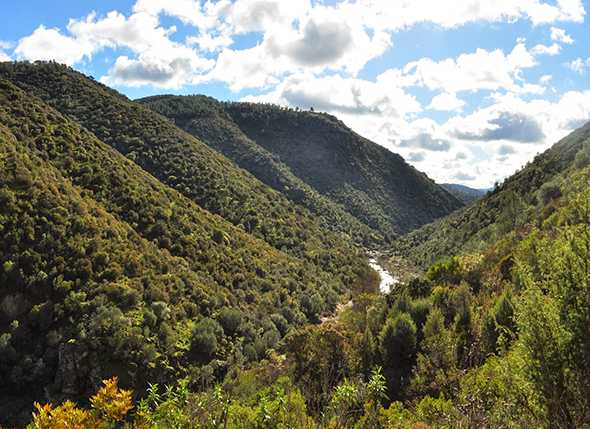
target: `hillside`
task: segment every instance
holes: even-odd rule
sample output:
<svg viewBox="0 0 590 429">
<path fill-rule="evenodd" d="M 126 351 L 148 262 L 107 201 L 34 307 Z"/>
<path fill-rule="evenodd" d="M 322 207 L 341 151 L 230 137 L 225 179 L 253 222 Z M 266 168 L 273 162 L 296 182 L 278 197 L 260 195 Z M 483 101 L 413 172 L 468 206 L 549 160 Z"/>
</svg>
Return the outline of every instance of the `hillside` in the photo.
<svg viewBox="0 0 590 429">
<path fill-rule="evenodd" d="M 234 161 L 240 166 L 251 173 L 264 183 L 283 194 L 294 203 L 304 206 L 320 219 L 323 227 L 352 236 L 356 241 L 367 245 L 374 244 L 382 239 L 379 233 L 351 215 L 340 205 L 319 193 L 292 173 L 290 169 L 275 156 L 248 138 L 238 127 L 224 110 L 224 104 L 205 96 L 155 96 L 137 100 L 151 109 L 171 119 L 175 125 L 183 129 Z"/>
<path fill-rule="evenodd" d="M 293 209 L 276 194 L 215 153 L 209 158 L 228 170 L 227 182 L 232 181 L 232 173 L 275 202 L 270 222 L 292 222 L 281 229 L 295 244 L 281 251 L 255 235 L 204 209 L 178 191 L 167 186 L 71 119 L 5 80 L 0 80 L 0 280 L 0 379 L 0 424 L 14 424 L 29 418 L 33 401 L 60 401 L 63 397 L 76 398 L 93 390 L 102 378 L 118 375 L 121 381 L 141 393 L 149 381 L 163 383 L 190 372 L 205 387 L 224 374 L 237 358 L 244 364 L 260 359 L 296 326 L 318 321 L 321 314 L 334 310 L 341 294 L 369 275 L 364 255 L 352 243 L 319 227 L 304 210 Z M 111 141 L 128 139 L 125 134 L 111 135 Z M 83 99 L 68 99 L 72 105 L 83 105 Z M 198 142 L 186 135 L 190 147 Z M 64 67 L 47 66 L 66 73 Z M 103 121 L 103 135 L 110 134 Z"/>
<path fill-rule="evenodd" d="M 483 197 L 489 190 L 483 189 L 477 189 L 466 186 L 465 185 L 449 183 L 444 183 L 439 186 L 441 186 L 458 199 L 465 204 L 468 204 Z"/>
<path fill-rule="evenodd" d="M 344 260 L 337 261 L 341 255 L 346 255 L 351 242 L 345 235 L 328 233 L 307 209 L 293 203 L 199 140 L 176 127 L 163 117 L 101 84 L 65 66 L 53 63 L 1 63 L 0 76 L 6 78 L 25 91 L 42 99 L 63 114 L 68 116 L 166 185 L 176 190 L 206 210 L 219 215 L 248 233 L 264 240 L 279 250 L 311 261 L 331 266 L 336 277 Z"/>
<path fill-rule="evenodd" d="M 466 251 L 481 249 L 498 239 L 508 232 L 528 228 L 528 224 L 534 220 L 540 210 L 546 210 L 543 216 L 548 216 L 552 209 L 547 203 L 561 195 L 560 182 L 564 179 L 558 177 L 576 162 L 581 162 L 586 153 L 582 149 L 586 147 L 590 138 L 590 123 L 572 133 L 538 156 L 521 170 L 511 176 L 480 200 L 443 218 L 401 237 L 393 245 L 393 253 L 405 257 L 416 265 L 425 268 L 437 260 Z"/>
<path fill-rule="evenodd" d="M 338 222 L 350 227 L 361 222 L 389 238 L 416 228 L 461 206 L 460 202 L 392 152 L 355 134 L 340 121 L 329 115 L 251 103 L 221 103 L 206 97 L 193 96 L 185 97 L 164 96 L 149 98 L 141 101 L 172 120 L 177 125 L 216 148 L 263 181 L 326 219 L 328 224 Z M 342 213 L 342 208 L 357 219 L 356 223 Z"/>
<path fill-rule="evenodd" d="M 562 155 L 579 148 L 571 164 L 552 177 L 561 192 L 539 202 L 526 231 L 508 229 L 499 237 L 492 237 L 480 250 L 454 255 L 429 267 L 423 275 L 399 284 L 388 294 L 363 294 L 354 296 L 350 305 L 341 305 L 337 315 L 321 324 L 303 327 L 287 338 L 280 354 L 271 354 L 262 364 L 228 375 L 216 389 L 188 390 L 183 379 L 165 390 L 153 387 L 135 412 L 130 394 L 116 388 L 116 380 L 105 380 L 105 386 L 92 399 L 92 406 L 72 405 L 38 410 L 34 422 L 44 422 L 49 413 L 59 421 L 76 412 L 76 423 L 89 417 L 105 420 L 100 411 L 106 408 L 122 410 L 116 421 L 132 421 L 139 427 L 215 428 L 254 429 L 263 427 L 396 429 L 403 428 L 583 428 L 590 419 L 590 365 L 588 361 L 590 312 L 590 142 L 576 144 L 585 132 L 580 133 L 570 147 L 562 146 Z"/>
</svg>

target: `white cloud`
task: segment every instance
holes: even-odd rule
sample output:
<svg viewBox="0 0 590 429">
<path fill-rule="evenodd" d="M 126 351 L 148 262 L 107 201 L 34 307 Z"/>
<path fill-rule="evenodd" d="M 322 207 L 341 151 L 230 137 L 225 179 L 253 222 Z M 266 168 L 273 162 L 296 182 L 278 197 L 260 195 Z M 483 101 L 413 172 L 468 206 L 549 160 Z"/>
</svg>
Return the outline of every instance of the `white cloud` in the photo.
<svg viewBox="0 0 590 429">
<path fill-rule="evenodd" d="M 553 78 L 553 76 L 551 75 L 544 75 L 540 77 L 539 82 L 543 85 L 547 85 Z"/>
<path fill-rule="evenodd" d="M 312 9 L 311 1 L 307 0 L 292 0 L 288 1 L 280 0 L 236 0 L 226 12 L 226 23 L 232 27 L 234 32 L 238 34 L 252 32 L 264 32 L 275 29 L 280 28 L 290 27 L 295 20 L 303 20 Z"/>
<path fill-rule="evenodd" d="M 149 54 L 141 54 L 138 59 L 130 59 L 126 56 L 121 56 L 117 58 L 114 65 L 107 76 L 101 78 L 101 81 L 108 84 L 123 84 L 129 86 L 153 85 L 163 88 L 179 88 L 187 83 L 199 83 L 198 76 L 194 76 L 194 64 L 190 57 L 181 55 L 175 58 L 172 56 L 152 56 Z"/>
<path fill-rule="evenodd" d="M 478 141 L 510 141 L 522 143 L 538 143 L 545 137 L 542 127 L 533 117 L 521 112 L 516 112 L 506 109 L 499 109 L 495 108 L 486 110 L 484 116 L 488 116 L 484 119 L 481 115 L 473 115 L 460 123 L 460 127 L 456 127 L 451 132 L 454 137 L 465 140 Z M 468 123 L 472 119 L 477 119 L 470 124 Z"/>
<path fill-rule="evenodd" d="M 318 77 L 308 73 L 288 77 L 271 92 L 261 96 L 244 98 L 248 101 L 268 101 L 305 109 L 313 106 L 315 110 L 335 112 L 339 114 L 359 116 L 386 116 L 392 118 L 404 118 L 409 115 L 422 111 L 420 103 L 412 96 L 408 94 L 400 87 L 379 81 L 374 82 L 362 79 L 346 78 L 337 75 Z"/>
<path fill-rule="evenodd" d="M 12 61 L 12 59 L 9 55 L 4 52 L 4 50 L 12 48 L 12 43 L 0 40 L 0 62 L 8 61 Z"/>
<path fill-rule="evenodd" d="M 561 51 L 561 47 L 558 43 L 554 43 L 550 45 L 545 45 L 539 44 L 535 46 L 531 49 L 531 53 L 534 55 L 548 55 L 553 56 L 558 55 Z"/>
<path fill-rule="evenodd" d="M 565 65 L 573 71 L 579 74 L 584 74 L 587 68 L 590 68 L 590 56 L 588 59 L 584 60 L 579 57 Z"/>
<path fill-rule="evenodd" d="M 555 42 L 563 43 L 564 44 L 573 44 L 574 40 L 568 35 L 564 29 L 559 28 L 555 27 L 551 27 L 551 40 Z"/>
<path fill-rule="evenodd" d="M 274 61 L 269 61 L 262 44 L 255 47 L 239 50 L 225 49 L 219 54 L 214 68 L 208 75 L 208 79 L 221 81 L 227 83 L 231 90 L 236 91 L 246 88 L 263 88 L 280 83 L 279 77 L 288 69 L 288 65 L 283 61 L 278 60 Z"/>
<path fill-rule="evenodd" d="M 413 163 L 417 163 L 421 162 L 425 160 L 426 156 L 424 152 L 410 152 L 406 158 L 409 162 Z"/>
<path fill-rule="evenodd" d="M 418 148 L 430 151 L 441 152 L 445 152 L 449 151 L 451 147 L 451 143 L 448 141 L 443 139 L 437 138 L 432 135 L 428 133 L 423 132 L 416 135 L 408 139 L 401 140 L 399 144 L 400 147 L 414 148 Z"/>
<path fill-rule="evenodd" d="M 429 106 L 428 107 L 429 109 L 441 111 L 460 111 L 464 107 L 466 103 L 462 100 L 457 97 L 456 94 L 444 92 L 433 97 Z"/>
<path fill-rule="evenodd" d="M 70 65 L 80 62 L 84 58 L 90 58 L 96 49 L 92 44 L 85 41 L 79 41 L 71 37 L 63 35 L 59 29 L 55 28 L 47 28 L 41 25 L 30 35 L 21 39 L 14 51 L 18 59 L 35 60 L 53 60 Z"/>
<path fill-rule="evenodd" d="M 391 2 L 391 0 L 374 0 L 368 3 L 369 7 L 359 7 L 358 13 L 364 14 L 366 19 L 372 26 L 382 29 L 398 30 L 409 27 L 418 23 L 426 22 L 435 24 L 445 28 L 457 27 L 471 22 L 482 21 L 492 22 L 511 21 L 522 19 L 528 19 L 535 25 L 559 22 L 584 22 L 585 11 L 581 0 L 557 0 L 555 5 L 539 0 L 455 0 L 449 2 L 426 0 L 408 0 Z M 354 3 L 351 7 L 356 6 L 360 3 Z"/>
<path fill-rule="evenodd" d="M 133 13 L 144 13 L 156 17 L 161 14 L 179 18 L 186 24 L 190 24 L 198 28 L 206 29 L 211 28 L 217 24 L 218 16 L 230 6 L 229 0 L 222 0 L 214 4 L 209 2 L 206 3 L 206 7 L 202 7 L 200 0 L 137 0 L 133 8 Z"/>
<path fill-rule="evenodd" d="M 536 65 L 536 59 L 527 49 L 523 42 L 519 41 L 509 54 L 505 54 L 502 50 L 498 49 L 491 51 L 479 48 L 475 52 L 462 54 L 455 59 L 449 58 L 439 61 L 435 61 L 429 58 L 424 58 L 407 64 L 403 70 L 404 74 L 411 77 L 412 84 L 424 86 L 432 90 L 443 90 L 454 93 L 464 91 L 508 89 L 513 90 L 519 90 L 518 82 L 521 78 L 521 72 Z"/>
<path fill-rule="evenodd" d="M 228 47 L 233 43 L 233 39 L 227 34 L 223 34 L 215 36 L 209 33 L 205 33 L 198 36 L 191 36 L 187 37 L 186 42 L 189 45 L 197 45 L 201 50 L 209 52 L 216 52 Z"/>
<path fill-rule="evenodd" d="M 71 19 L 67 27 L 69 35 L 64 35 L 57 29 L 50 29 L 40 26 L 31 35 L 20 40 L 15 51 L 18 58 L 33 60 L 47 60 L 51 59 L 71 65 L 86 59 L 91 59 L 94 54 L 105 48 L 128 48 L 136 55 L 135 59 L 124 55 L 118 57 L 108 74 L 102 77 L 102 81 L 109 84 L 125 84 L 131 86 L 150 84 L 161 87 L 179 87 L 187 83 L 191 83 L 198 79 L 199 74 L 213 67 L 214 61 L 204 58 L 195 50 L 185 45 L 172 41 L 169 36 L 175 32 L 175 27 L 165 28 L 160 25 L 158 17 L 144 11 L 134 13 L 128 17 L 114 11 L 101 18 L 93 12 L 81 20 Z"/>
</svg>

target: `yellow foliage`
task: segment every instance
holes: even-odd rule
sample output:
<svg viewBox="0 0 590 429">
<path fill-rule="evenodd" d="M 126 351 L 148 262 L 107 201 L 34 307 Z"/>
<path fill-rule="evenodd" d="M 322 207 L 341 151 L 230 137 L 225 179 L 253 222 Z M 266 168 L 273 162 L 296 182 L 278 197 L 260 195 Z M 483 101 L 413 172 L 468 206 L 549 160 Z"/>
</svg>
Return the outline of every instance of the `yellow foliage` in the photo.
<svg viewBox="0 0 590 429">
<path fill-rule="evenodd" d="M 121 421 L 133 407 L 132 402 L 132 394 L 130 390 L 119 389 L 117 376 L 112 378 L 103 381 L 104 386 L 98 390 L 98 391 L 90 400 L 92 407 L 104 417 L 113 421 Z"/>
<path fill-rule="evenodd" d="M 117 376 L 107 380 L 103 380 L 103 385 L 91 399 L 92 410 L 79 409 L 75 403 L 67 401 L 55 408 L 50 404 L 41 405 L 35 402 L 35 410 L 33 414 L 33 421 L 26 429 L 92 429 L 113 427 L 113 423 L 122 422 L 129 411 L 133 408 L 131 390 L 119 389 Z"/>
<path fill-rule="evenodd" d="M 28 427 L 28 429 L 85 429 L 90 427 L 90 415 L 87 410 L 79 409 L 72 401 L 66 401 L 55 409 L 51 404 L 40 405 L 39 403 L 35 403 L 36 413 L 33 413 L 33 421 Z"/>
</svg>

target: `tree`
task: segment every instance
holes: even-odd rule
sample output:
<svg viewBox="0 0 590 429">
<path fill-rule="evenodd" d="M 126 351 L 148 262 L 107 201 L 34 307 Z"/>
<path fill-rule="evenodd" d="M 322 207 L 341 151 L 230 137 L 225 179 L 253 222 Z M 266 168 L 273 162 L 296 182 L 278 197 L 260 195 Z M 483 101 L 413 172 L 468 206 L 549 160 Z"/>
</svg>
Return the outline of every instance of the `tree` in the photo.
<svg viewBox="0 0 590 429">
<path fill-rule="evenodd" d="M 424 338 L 420 345 L 422 350 L 417 357 L 417 363 L 415 373 L 412 380 L 412 393 L 419 396 L 428 395 L 435 397 L 441 393 L 450 394 L 451 388 L 457 377 L 456 370 L 456 348 L 455 339 L 450 330 L 445 327 L 444 321 L 444 317 L 440 309 L 434 308 L 429 315 L 424 326 L 423 332 Z"/>
<path fill-rule="evenodd" d="M 394 317 L 389 317 L 380 334 L 379 341 L 381 354 L 385 375 L 388 380 L 389 391 L 393 397 L 400 397 L 401 389 L 406 385 L 414 362 L 416 350 L 416 327 L 410 315 L 406 313 L 402 313 Z"/>
</svg>

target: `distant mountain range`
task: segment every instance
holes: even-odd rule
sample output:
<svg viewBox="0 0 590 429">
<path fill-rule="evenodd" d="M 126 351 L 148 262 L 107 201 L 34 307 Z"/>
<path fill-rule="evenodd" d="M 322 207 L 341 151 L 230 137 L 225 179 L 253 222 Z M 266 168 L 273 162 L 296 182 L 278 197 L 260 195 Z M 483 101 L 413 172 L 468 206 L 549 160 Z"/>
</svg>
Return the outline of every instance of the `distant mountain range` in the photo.
<svg viewBox="0 0 590 429">
<path fill-rule="evenodd" d="M 441 186 L 465 204 L 467 204 L 473 201 L 483 197 L 490 189 L 478 189 L 459 184 L 444 183 L 439 186 Z"/>
</svg>

